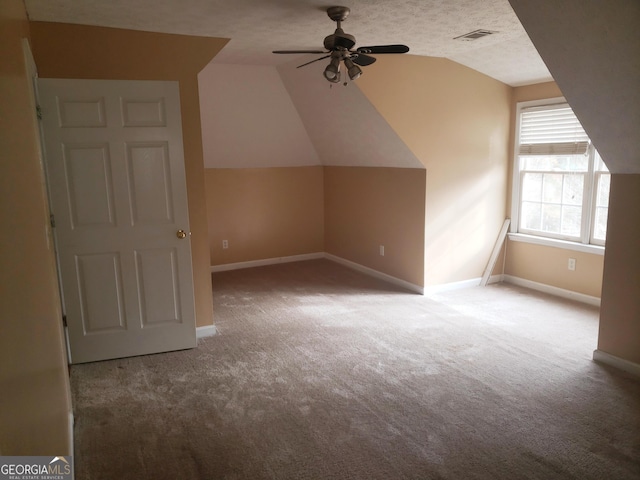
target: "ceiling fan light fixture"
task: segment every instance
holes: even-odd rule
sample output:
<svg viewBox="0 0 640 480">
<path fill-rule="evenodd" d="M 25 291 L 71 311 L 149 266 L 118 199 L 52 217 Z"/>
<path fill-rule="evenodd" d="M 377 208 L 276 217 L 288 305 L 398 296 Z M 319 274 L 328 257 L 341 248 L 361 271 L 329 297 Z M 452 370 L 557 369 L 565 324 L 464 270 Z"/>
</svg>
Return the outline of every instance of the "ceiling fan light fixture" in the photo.
<svg viewBox="0 0 640 480">
<path fill-rule="evenodd" d="M 351 80 L 355 80 L 361 76 L 362 75 L 362 71 L 360 67 L 359 66 L 354 64 L 352 60 L 349 58 L 345 58 L 344 61 L 345 66 L 347 70 L 348 75 Z"/>
<path fill-rule="evenodd" d="M 340 81 L 340 59 L 337 57 L 332 57 L 330 62 L 325 69 L 323 73 L 326 79 L 331 82 L 336 83 Z"/>
<path fill-rule="evenodd" d="M 334 83 L 339 83 L 341 80 L 341 73 L 339 70 L 336 75 L 331 78 L 329 78 L 326 74 L 325 77 L 329 82 Z"/>
<path fill-rule="evenodd" d="M 356 43 L 355 36 L 345 33 L 342 27 L 342 23 L 350 13 L 350 8 L 342 6 L 333 6 L 326 9 L 329 18 L 337 23 L 337 27 L 332 35 L 325 37 L 324 42 L 324 50 L 276 50 L 272 53 L 281 54 L 319 54 L 324 55 L 295 67 L 300 68 L 330 57 L 330 63 L 324 68 L 323 75 L 326 80 L 332 83 L 337 83 L 341 81 L 340 63 L 344 61 L 346 73 L 344 85 L 348 85 L 348 80 L 356 80 L 364 73 L 360 67 L 365 67 L 374 63 L 376 58 L 366 54 L 400 54 L 409 52 L 409 46 L 397 44 L 360 47 L 354 50 Z"/>
</svg>

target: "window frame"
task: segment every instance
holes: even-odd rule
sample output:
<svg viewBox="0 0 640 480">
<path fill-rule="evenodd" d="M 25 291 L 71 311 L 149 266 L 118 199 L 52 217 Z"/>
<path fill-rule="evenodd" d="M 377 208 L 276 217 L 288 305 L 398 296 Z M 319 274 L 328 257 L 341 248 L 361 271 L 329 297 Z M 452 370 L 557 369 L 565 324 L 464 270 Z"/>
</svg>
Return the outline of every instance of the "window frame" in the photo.
<svg viewBox="0 0 640 480">
<path fill-rule="evenodd" d="M 518 102 L 516 106 L 516 117 L 514 135 L 512 173 L 511 218 L 509 238 L 513 240 L 599 254 L 603 255 L 605 242 L 594 238 L 597 190 L 597 179 L 605 172 L 595 171 L 597 154 L 592 144 L 587 148 L 588 162 L 588 170 L 584 172 L 585 180 L 583 195 L 586 200 L 582 205 L 581 234 L 579 238 L 550 232 L 541 235 L 539 231 L 520 229 L 520 220 L 522 204 L 521 194 L 524 175 L 527 171 L 520 168 L 520 139 L 522 112 L 525 109 L 547 106 L 551 107 L 568 103 L 564 97 L 554 97 L 546 99 Z"/>
<path fill-rule="evenodd" d="M 595 238 L 596 219 L 597 209 L 599 208 L 597 204 L 598 186 L 601 177 L 605 175 L 609 176 L 609 186 L 611 179 L 611 174 L 609 171 L 595 170 L 595 160 L 594 158 L 593 187 L 590 209 L 591 217 L 590 231 L 588 232 L 589 240 L 589 244 L 594 245 L 605 246 L 606 238 L 603 240 Z M 607 210 L 607 216 L 608 214 L 608 208 Z"/>
</svg>

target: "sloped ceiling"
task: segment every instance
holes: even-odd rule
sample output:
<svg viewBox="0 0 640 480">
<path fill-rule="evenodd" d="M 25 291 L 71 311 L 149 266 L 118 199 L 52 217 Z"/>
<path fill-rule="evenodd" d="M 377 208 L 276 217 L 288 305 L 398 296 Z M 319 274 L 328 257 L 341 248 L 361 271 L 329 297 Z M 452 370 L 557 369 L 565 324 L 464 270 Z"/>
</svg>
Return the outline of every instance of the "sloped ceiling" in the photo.
<svg viewBox="0 0 640 480">
<path fill-rule="evenodd" d="M 332 4 L 319 0 L 134 0 L 24 0 L 30 20 L 73 23 L 169 33 L 227 38 L 232 39 L 214 61 L 218 63 L 260 65 L 275 65 L 288 63 L 292 57 L 272 54 L 272 50 L 321 48 L 323 38 L 333 32 L 335 25 L 327 16 L 326 8 Z M 358 46 L 398 43 L 409 45 L 412 54 L 448 58 L 512 86 L 529 84 L 552 80 L 550 74 L 514 13 L 507 0 L 349 0 L 346 4 L 352 11 L 343 25 L 345 31 L 356 36 Z M 485 29 L 496 33 L 474 41 L 462 41 L 454 38 L 478 29 Z"/>
<path fill-rule="evenodd" d="M 280 67 L 210 64 L 200 73 L 199 80 L 205 168 L 251 168 L 320 165 L 425 168 L 360 90 L 355 83 L 331 85 L 322 75 L 323 64 L 317 63 L 303 69 L 296 69 L 297 61 Z"/>
<path fill-rule="evenodd" d="M 560 2 L 555 0 L 509 0 L 552 73 L 557 83 L 608 167 L 612 173 L 640 173 L 640 33 L 640 2 L 636 0 L 566 0 Z"/>
<path fill-rule="evenodd" d="M 317 165 L 321 162 L 296 109 L 275 67 L 269 66 L 209 64 L 199 75 L 200 106 L 203 137 L 203 149 L 205 168 L 251 168 Z"/>
<path fill-rule="evenodd" d="M 408 168 L 424 168 L 423 164 L 419 161 L 357 86 L 357 81 L 346 84 L 331 84 L 325 80 L 322 74 L 325 65 L 318 62 L 301 69 L 296 68 L 298 61 L 277 67 L 283 82 L 296 107 L 323 164 L 339 166 L 362 166 Z"/>
</svg>

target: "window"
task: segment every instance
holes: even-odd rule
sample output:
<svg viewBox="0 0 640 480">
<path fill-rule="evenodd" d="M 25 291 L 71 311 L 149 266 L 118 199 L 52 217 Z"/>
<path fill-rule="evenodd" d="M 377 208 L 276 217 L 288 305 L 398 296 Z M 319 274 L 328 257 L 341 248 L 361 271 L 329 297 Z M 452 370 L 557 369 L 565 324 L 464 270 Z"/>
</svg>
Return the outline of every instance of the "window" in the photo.
<svg viewBox="0 0 640 480">
<path fill-rule="evenodd" d="M 518 105 L 518 115 L 516 151 L 516 166 L 514 174 L 514 209 L 512 217 L 518 233 L 551 238 L 585 244 L 605 245 L 610 174 L 569 105 L 565 103 L 538 105 L 524 103 Z"/>
</svg>

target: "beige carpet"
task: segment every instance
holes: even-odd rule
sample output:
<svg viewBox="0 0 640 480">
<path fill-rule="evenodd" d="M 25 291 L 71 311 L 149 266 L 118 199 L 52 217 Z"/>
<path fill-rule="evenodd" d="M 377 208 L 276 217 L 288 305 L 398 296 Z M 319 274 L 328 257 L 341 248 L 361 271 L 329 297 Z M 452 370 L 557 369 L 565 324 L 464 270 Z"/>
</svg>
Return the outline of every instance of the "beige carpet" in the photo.
<svg viewBox="0 0 640 480">
<path fill-rule="evenodd" d="M 78 479 L 457 479 L 640 479 L 640 380 L 590 361 L 597 339 L 598 309 L 501 284 L 426 297 L 409 293 L 326 260 L 320 260 L 213 274 L 214 305 L 218 335 L 201 341 L 196 350 L 72 366 L 72 384 L 75 413 L 76 466 Z"/>
</svg>

